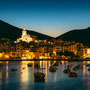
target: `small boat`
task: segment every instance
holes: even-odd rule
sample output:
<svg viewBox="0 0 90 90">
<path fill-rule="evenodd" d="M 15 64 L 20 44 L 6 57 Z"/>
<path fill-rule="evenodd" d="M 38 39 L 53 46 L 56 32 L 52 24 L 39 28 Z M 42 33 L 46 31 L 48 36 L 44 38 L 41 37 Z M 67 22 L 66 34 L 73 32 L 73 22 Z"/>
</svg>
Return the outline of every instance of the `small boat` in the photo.
<svg viewBox="0 0 90 90">
<path fill-rule="evenodd" d="M 32 63 L 28 63 L 27 65 L 28 67 L 32 67 Z"/>
<path fill-rule="evenodd" d="M 68 67 L 67 70 L 66 68 L 63 72 L 67 74 L 71 71 Z"/>
<path fill-rule="evenodd" d="M 49 71 L 52 72 L 56 72 L 57 68 L 54 66 L 50 66 Z"/>
<path fill-rule="evenodd" d="M 11 69 L 11 71 L 17 71 L 17 69 Z"/>
<path fill-rule="evenodd" d="M 35 63 L 34 66 L 37 70 L 38 69 L 40 68 L 40 65 L 37 63 Z"/>
<path fill-rule="evenodd" d="M 45 80 L 45 74 L 40 72 L 35 72 L 34 74 L 34 78 L 35 82 L 44 82 Z"/>
<path fill-rule="evenodd" d="M 69 77 L 77 77 L 78 76 L 77 73 L 73 72 L 69 72 L 68 76 L 69 74 Z"/>
</svg>

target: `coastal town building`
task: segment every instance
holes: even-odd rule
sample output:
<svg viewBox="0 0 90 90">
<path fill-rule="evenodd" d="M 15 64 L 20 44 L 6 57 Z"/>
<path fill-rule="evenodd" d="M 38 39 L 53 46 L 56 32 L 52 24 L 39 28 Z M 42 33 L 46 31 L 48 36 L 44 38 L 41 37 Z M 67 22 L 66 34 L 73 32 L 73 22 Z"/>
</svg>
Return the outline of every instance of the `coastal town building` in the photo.
<svg viewBox="0 0 90 90">
<path fill-rule="evenodd" d="M 74 56 L 77 56 L 81 58 L 90 58 L 90 48 L 87 47 L 83 45 L 83 43 L 72 41 L 63 41 L 62 39 L 54 40 L 56 39 L 48 40 L 39 40 L 35 39 L 38 37 L 31 35 L 27 34 L 27 30 L 26 32 L 25 27 L 22 32 L 21 38 L 19 38 L 15 41 L 13 42 L 9 40 L 4 38 L 0 39 L 0 58 L 1 60 L 4 56 L 4 59 L 62 59 L 60 58 L 65 59 L 70 59 L 70 54 L 69 56 L 64 54 L 61 53 L 63 53 L 70 52 L 74 54 Z"/>
<path fill-rule="evenodd" d="M 21 37 L 16 40 L 15 43 L 17 43 L 21 41 L 27 42 L 28 43 L 32 41 L 35 41 L 35 38 L 37 37 L 33 36 L 33 38 L 28 34 L 27 33 L 27 32 L 24 27 L 22 33 Z"/>
</svg>

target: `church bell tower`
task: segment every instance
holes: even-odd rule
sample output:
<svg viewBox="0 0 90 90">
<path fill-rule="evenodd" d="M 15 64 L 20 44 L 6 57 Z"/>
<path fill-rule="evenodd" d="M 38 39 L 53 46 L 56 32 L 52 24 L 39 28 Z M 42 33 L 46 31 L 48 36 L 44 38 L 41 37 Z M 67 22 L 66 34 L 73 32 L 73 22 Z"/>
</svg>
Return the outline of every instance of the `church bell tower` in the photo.
<svg viewBox="0 0 90 90">
<path fill-rule="evenodd" d="M 27 35 L 27 33 L 24 27 L 22 33 L 22 38 Z"/>
</svg>

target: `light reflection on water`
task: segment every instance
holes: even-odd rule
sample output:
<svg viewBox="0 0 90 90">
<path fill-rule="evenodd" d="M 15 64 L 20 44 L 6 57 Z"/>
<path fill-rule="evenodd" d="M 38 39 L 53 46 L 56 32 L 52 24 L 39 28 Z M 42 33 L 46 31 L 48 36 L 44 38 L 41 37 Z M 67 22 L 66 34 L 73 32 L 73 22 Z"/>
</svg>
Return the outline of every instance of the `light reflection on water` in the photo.
<svg viewBox="0 0 90 90">
<path fill-rule="evenodd" d="M 61 61 L 57 61 L 58 62 L 59 64 L 60 65 L 56 67 L 58 68 L 56 72 L 54 73 L 49 72 L 49 67 L 55 63 L 56 61 L 28 61 L 16 62 L 10 62 L 6 61 L 8 62 L 0 62 L 0 63 L 4 63 L 4 66 L 2 67 L 0 67 L 0 90 L 11 90 L 9 89 L 18 90 L 33 90 L 37 88 L 37 90 L 46 90 L 50 89 L 55 90 L 55 89 L 68 90 L 66 89 L 71 90 L 78 90 L 76 89 L 81 90 L 89 90 L 90 88 L 90 72 L 88 71 L 88 67 L 86 65 L 90 63 L 90 61 L 76 62 Z M 66 68 L 67 64 L 73 64 L 73 66 L 75 66 L 79 64 L 83 65 L 83 70 L 81 70 L 75 71 L 78 73 L 78 77 L 76 78 L 69 78 L 68 75 L 63 73 L 63 70 Z M 36 63 L 40 64 L 40 68 L 44 68 L 39 71 L 45 73 L 45 83 L 35 83 L 34 80 L 33 73 L 37 71 L 38 71 L 38 70 L 34 68 L 34 64 Z M 11 72 L 12 67 L 13 68 L 15 68 L 18 70 L 15 72 Z M 27 65 L 28 63 L 32 63 L 32 67 L 28 67 Z M 23 69 L 24 68 L 26 69 Z"/>
</svg>

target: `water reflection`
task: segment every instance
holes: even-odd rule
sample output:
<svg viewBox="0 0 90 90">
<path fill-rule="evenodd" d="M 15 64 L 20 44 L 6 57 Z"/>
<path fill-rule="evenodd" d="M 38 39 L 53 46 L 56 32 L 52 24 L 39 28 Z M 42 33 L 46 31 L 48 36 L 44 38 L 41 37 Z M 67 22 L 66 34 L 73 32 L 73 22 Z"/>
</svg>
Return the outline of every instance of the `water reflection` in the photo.
<svg viewBox="0 0 90 90">
<path fill-rule="evenodd" d="M 40 69 L 39 71 L 45 73 L 45 80 L 46 84 L 51 83 L 52 83 L 60 81 L 64 82 L 62 81 L 66 80 L 66 81 L 70 80 L 68 76 L 69 75 L 64 74 L 63 71 L 67 66 L 69 64 L 73 64 L 73 66 L 75 66 L 79 64 L 83 65 L 83 70 L 80 70 L 76 71 L 78 74 L 79 79 L 78 77 L 77 80 L 81 79 L 80 80 L 82 81 L 87 79 L 88 80 L 89 80 L 90 72 L 88 71 L 88 67 L 85 65 L 90 64 L 90 61 L 76 62 L 60 61 L 24 61 L 20 62 L 0 62 L 0 63 L 4 63 L 4 66 L 2 67 L 0 67 L 0 86 L 4 85 L 4 86 L 8 85 L 7 86 L 11 84 L 12 83 L 17 83 L 17 84 L 22 86 L 23 89 L 23 82 L 26 85 L 33 85 L 35 84 L 34 80 L 33 73 L 38 71 L 37 69 L 36 70 L 34 66 L 36 62 L 37 63 L 40 65 Z M 49 67 L 54 64 L 57 63 L 55 62 L 59 63 L 59 66 L 56 67 L 58 68 L 56 72 L 54 73 L 49 72 Z M 11 72 L 12 67 L 13 68 L 15 68 L 18 70 L 15 72 Z M 27 64 L 30 63 L 32 64 L 32 67 L 28 67 Z M 89 81 L 87 81 L 87 85 L 89 86 L 90 85 Z"/>
<path fill-rule="evenodd" d="M 21 82 L 27 82 L 29 77 L 28 74 L 28 70 L 27 63 L 25 62 L 23 63 L 21 63 L 21 71 L 20 69 L 21 75 L 20 73 L 21 77 Z"/>
</svg>

